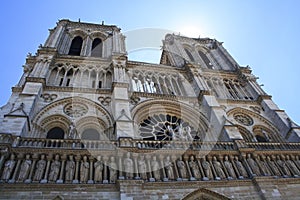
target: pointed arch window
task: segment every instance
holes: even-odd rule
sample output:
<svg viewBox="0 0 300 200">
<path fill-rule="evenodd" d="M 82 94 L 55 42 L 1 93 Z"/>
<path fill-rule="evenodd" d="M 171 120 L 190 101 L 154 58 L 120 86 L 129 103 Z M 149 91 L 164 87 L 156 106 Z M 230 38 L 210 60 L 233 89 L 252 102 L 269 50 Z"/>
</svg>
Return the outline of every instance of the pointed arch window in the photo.
<svg viewBox="0 0 300 200">
<path fill-rule="evenodd" d="M 194 62 L 195 61 L 194 58 L 191 53 L 186 47 L 185 49 L 184 49 L 189 58 L 191 62 Z"/>
<path fill-rule="evenodd" d="M 199 49 L 198 53 L 201 58 L 206 65 L 209 69 L 212 69 L 212 65 L 210 61 L 206 55 L 201 51 Z"/>
<path fill-rule="evenodd" d="M 94 57 L 102 57 L 102 45 L 103 47 L 102 42 L 102 40 L 98 38 L 97 38 L 93 40 L 91 52 L 91 56 Z"/>
<path fill-rule="evenodd" d="M 70 49 L 68 54 L 71 55 L 81 56 L 80 55 L 82 47 L 83 40 L 80 36 L 76 36 L 78 37 L 75 37 L 72 41 Z"/>
</svg>

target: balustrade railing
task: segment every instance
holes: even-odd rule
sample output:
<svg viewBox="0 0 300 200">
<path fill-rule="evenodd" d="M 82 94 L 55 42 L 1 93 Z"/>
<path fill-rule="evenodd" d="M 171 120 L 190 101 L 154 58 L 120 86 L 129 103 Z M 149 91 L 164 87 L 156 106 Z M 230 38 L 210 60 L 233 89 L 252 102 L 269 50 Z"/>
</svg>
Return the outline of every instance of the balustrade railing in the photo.
<svg viewBox="0 0 300 200">
<path fill-rule="evenodd" d="M 251 143 L 247 142 L 249 143 L 245 143 L 247 147 L 254 148 L 257 150 L 293 150 L 300 149 L 300 143 L 277 143 L 267 142 L 268 143 L 263 142 Z"/>
<path fill-rule="evenodd" d="M 300 150 L 300 143 L 284 143 L 262 142 L 247 142 L 241 141 L 241 145 L 236 142 L 225 142 L 217 141 L 219 142 L 201 141 L 163 141 L 143 140 L 128 138 L 124 137 L 117 140 L 91 140 L 69 139 L 57 139 L 35 138 L 23 138 L 18 136 L 14 136 L 9 134 L 0 134 L 0 143 L 5 144 L 9 144 L 13 147 L 19 147 L 42 148 L 54 148 L 77 149 L 105 149 L 112 150 L 118 147 L 125 148 L 150 149 L 181 149 L 202 150 L 206 151 L 213 150 L 236 150 L 241 147 L 249 148 L 253 148 L 256 150 Z"/>
</svg>

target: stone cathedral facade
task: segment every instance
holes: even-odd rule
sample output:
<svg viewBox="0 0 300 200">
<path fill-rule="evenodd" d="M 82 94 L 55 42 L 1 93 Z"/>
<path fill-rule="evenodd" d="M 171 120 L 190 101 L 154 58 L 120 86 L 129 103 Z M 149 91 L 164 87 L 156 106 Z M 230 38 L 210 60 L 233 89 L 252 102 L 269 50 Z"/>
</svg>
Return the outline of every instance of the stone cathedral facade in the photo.
<svg viewBox="0 0 300 200">
<path fill-rule="evenodd" d="M 125 43 L 125 37 L 117 26 L 111 25 L 84 23 L 60 20 L 55 28 L 50 30 L 49 36 L 44 44 L 39 47 L 36 54 L 28 54 L 21 79 L 12 89 L 12 94 L 7 104 L 0 108 L 0 199 L 119 199 L 126 200 L 151 199 L 299 199 L 298 192 L 300 188 L 300 127 L 291 120 L 285 112 L 277 107 L 270 95 L 266 94 L 258 84 L 249 67 L 240 66 L 231 56 L 218 40 L 207 38 L 190 38 L 173 34 L 167 34 L 164 39 L 160 64 L 154 64 L 128 60 Z"/>
</svg>

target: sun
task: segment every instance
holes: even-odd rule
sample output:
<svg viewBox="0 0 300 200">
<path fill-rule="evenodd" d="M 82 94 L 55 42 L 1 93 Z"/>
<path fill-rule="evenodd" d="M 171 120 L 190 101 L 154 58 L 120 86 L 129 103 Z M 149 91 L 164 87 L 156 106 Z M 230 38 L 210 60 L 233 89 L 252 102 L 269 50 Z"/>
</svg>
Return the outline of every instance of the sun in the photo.
<svg viewBox="0 0 300 200">
<path fill-rule="evenodd" d="M 188 26 L 184 26 L 179 29 L 180 34 L 184 36 L 193 37 L 198 37 L 203 34 L 203 31 L 201 31 L 201 28 L 197 26 L 187 25 Z"/>
</svg>

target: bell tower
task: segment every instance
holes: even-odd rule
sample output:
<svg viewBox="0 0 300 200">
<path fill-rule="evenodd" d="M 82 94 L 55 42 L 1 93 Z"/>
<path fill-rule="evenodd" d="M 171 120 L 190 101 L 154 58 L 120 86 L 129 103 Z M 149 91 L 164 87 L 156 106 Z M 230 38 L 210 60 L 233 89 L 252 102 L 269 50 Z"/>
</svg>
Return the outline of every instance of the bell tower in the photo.
<svg viewBox="0 0 300 200">
<path fill-rule="evenodd" d="M 24 73 L 18 84 L 13 89 L 13 93 L 8 103 L 4 108 L 3 122 L 0 132 L 4 132 L 19 136 L 28 136 L 43 137 L 47 135 L 51 129 L 56 128 L 65 133 L 63 138 L 67 138 L 66 134 L 72 122 L 80 124 L 80 117 L 90 114 L 97 118 L 98 111 L 92 111 L 94 108 L 89 109 L 86 105 L 80 106 L 76 99 L 84 97 L 95 103 L 105 109 L 108 119 L 103 126 L 91 129 L 99 133 L 101 131 L 107 132 L 109 139 L 113 134 L 116 138 L 120 133 L 113 131 L 114 126 L 119 127 L 119 123 L 125 124 L 124 120 L 121 122 L 117 120 L 115 125 L 112 121 L 123 118 L 125 113 L 129 121 L 130 117 L 128 102 L 126 68 L 127 56 L 125 46 L 125 38 L 118 27 L 113 25 L 95 24 L 76 22 L 63 19 L 58 21 L 55 29 L 50 29 L 50 33 L 44 45 L 40 45 L 36 55 L 28 54 L 24 68 Z M 68 108 L 70 110 L 61 112 L 58 108 L 54 109 L 48 116 L 41 116 L 41 118 L 59 115 L 59 119 L 58 127 L 53 124 L 47 127 L 46 124 L 41 125 L 37 116 L 41 109 L 55 101 L 66 98 L 71 98 L 72 106 Z M 77 117 L 71 112 L 78 112 L 85 113 L 84 115 Z M 130 127 L 131 122 L 128 121 L 126 126 Z M 105 119 L 96 119 L 101 121 Z"/>
</svg>

